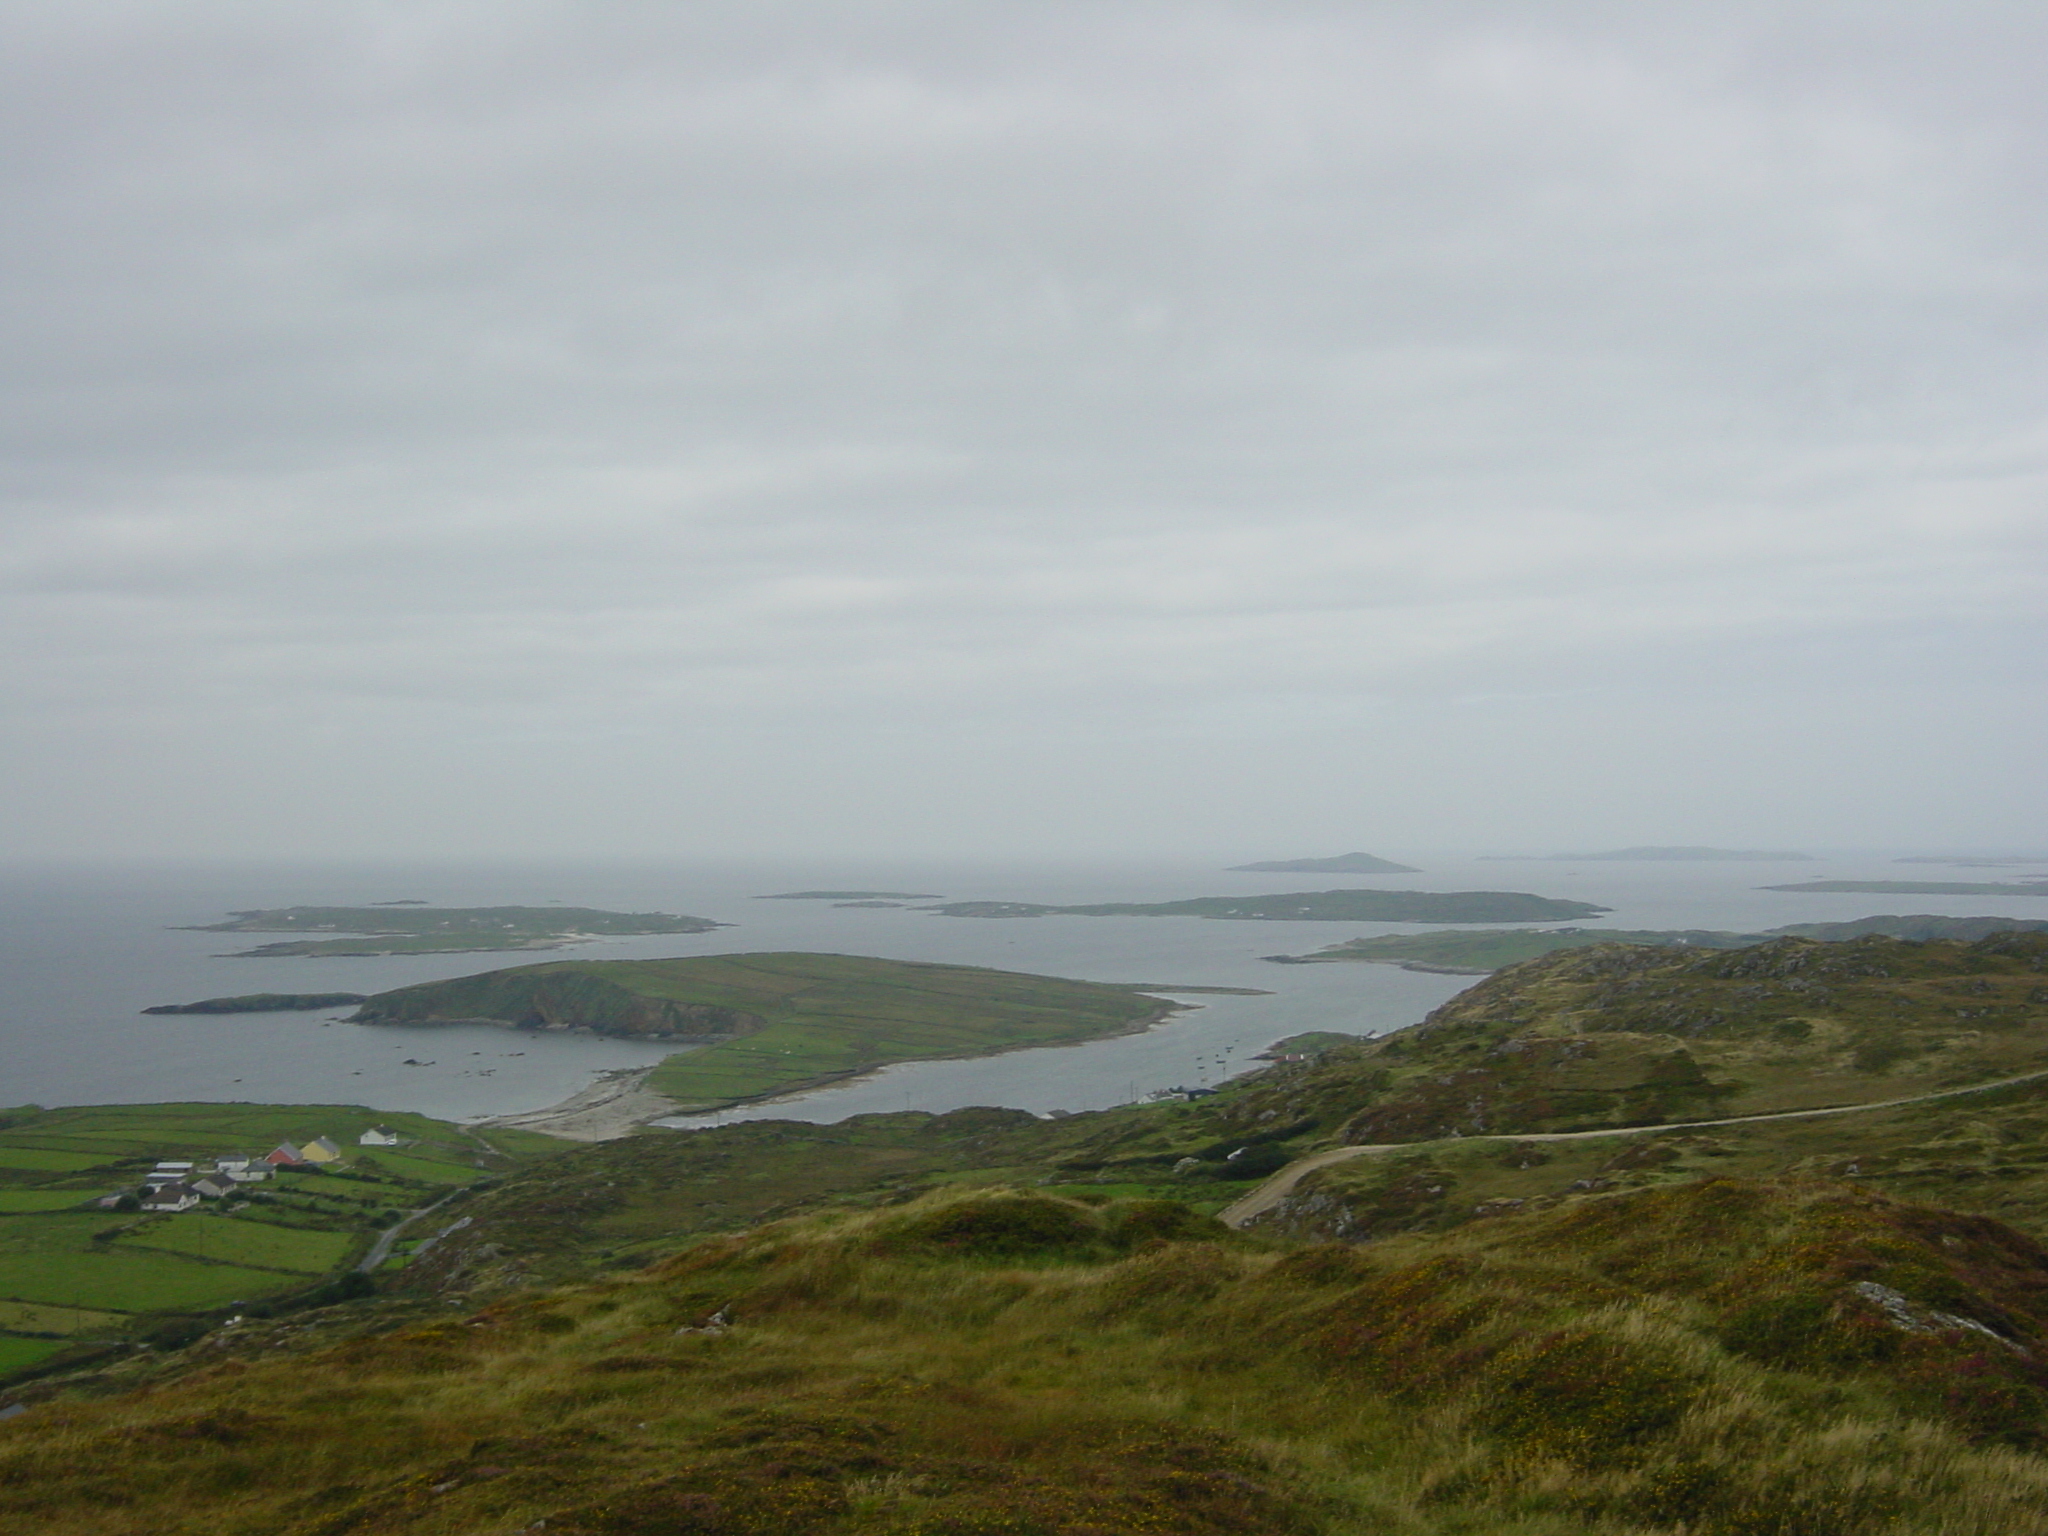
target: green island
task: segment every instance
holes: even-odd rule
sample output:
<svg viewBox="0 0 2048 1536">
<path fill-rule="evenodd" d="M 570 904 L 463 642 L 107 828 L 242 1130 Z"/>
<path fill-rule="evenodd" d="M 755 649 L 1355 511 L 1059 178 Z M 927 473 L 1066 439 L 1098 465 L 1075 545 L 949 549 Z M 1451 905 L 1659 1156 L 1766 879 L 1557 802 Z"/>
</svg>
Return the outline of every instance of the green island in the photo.
<svg viewBox="0 0 2048 1536">
<path fill-rule="evenodd" d="M 550 949 L 602 937 L 703 933 L 731 925 L 699 917 L 657 913 L 623 913 L 563 906 L 532 907 L 438 908 L 403 902 L 361 907 L 300 907 L 238 911 L 226 922 L 188 927 L 182 931 L 250 933 L 346 934 L 350 937 L 305 938 L 272 942 L 234 953 L 240 957 L 319 956 L 361 956 Z"/>
<path fill-rule="evenodd" d="M 451 1198 L 350 1287 L 293 1233 L 242 1248 L 241 1271 L 320 1283 L 253 1310 L 229 1280 L 72 1325 L 91 1340 L 0 1380 L 1 1527 L 58 1536 L 197 1530 L 224 1536 L 727 1536 L 1365 1536 L 2031 1536 L 2048 1518 L 2048 934 L 1998 933 L 1976 941 L 1778 938 L 1733 951 L 1614 945 L 1564 950 L 1500 970 L 1404 1031 L 1302 1051 L 1203 1096 L 1051 1119 L 993 1108 L 636 1135 L 479 1169 L 449 1142 L 438 1183 Z M 27 1195 L 74 1176 L 79 1193 L 108 1183 L 105 1170 L 33 1161 L 109 1154 L 32 1116 L 0 1130 Z M 276 1114 L 263 1135 L 347 1131 L 337 1111 L 142 1105 L 120 1114 Z M 208 1268 L 212 1246 L 169 1232 L 145 1246 L 150 1262 Z M 51 1293 L 35 1304 L 80 1314 L 102 1298 Z M 182 1129 L 148 1151 L 191 1146 Z"/>
<path fill-rule="evenodd" d="M 1264 861 L 1229 867 L 1234 872 L 1282 872 L 1383 874 L 1420 872 L 1415 868 L 1359 851 L 1331 857 Z"/>
<path fill-rule="evenodd" d="M 949 917 L 1012 918 L 1055 916 L 1185 916 L 1225 920 L 1441 922 L 1540 922 L 1592 916 L 1611 910 L 1594 904 L 1516 892 L 1475 891 L 1447 893 L 1344 889 L 1267 895 L 1196 898 L 1154 903 L 1114 903 L 1062 906 L 1018 902 L 970 901 L 920 909 Z"/>
<path fill-rule="evenodd" d="M 162 1015 L 212 1015 L 263 1012 L 306 1011 L 362 1004 L 366 999 L 365 994 L 330 992 L 303 994 L 269 993 L 248 994 L 199 1000 L 193 1003 L 149 1006 L 140 1011 L 145 1014 Z"/>
<path fill-rule="evenodd" d="M 1178 1006 L 1138 989 L 980 968 L 823 954 L 767 953 L 640 961 L 552 962 L 400 988 L 368 998 L 353 1019 L 373 1026 L 485 1021 L 525 1029 L 578 1030 L 629 1038 L 693 1042 L 700 1048 L 666 1058 L 639 1086 L 670 1101 L 668 1108 L 711 1108 L 811 1087 L 899 1061 L 973 1055 L 1086 1040 L 1149 1027 Z"/>
<path fill-rule="evenodd" d="M 2048 920 L 1919 915 L 1881 915 L 1839 922 L 1794 924 L 1750 934 L 1709 930 L 1598 930 L 1575 928 L 1540 930 L 1452 930 L 1356 938 L 1304 955 L 1276 955 L 1262 958 L 1284 964 L 1356 961 L 1393 964 L 1415 970 L 1479 975 L 1563 949 L 1614 943 L 1722 949 L 1746 947 L 1787 935 L 1834 941 L 1877 935 L 1913 940 L 1948 939 L 1973 940 L 2005 932 L 2048 932 Z"/>
<path fill-rule="evenodd" d="M 1799 883 L 1764 886 L 1758 889 L 1781 891 L 1827 893 L 1832 892 L 1886 894 L 1942 894 L 2048 896 L 2048 883 L 1855 880 L 1818 880 Z"/>
</svg>

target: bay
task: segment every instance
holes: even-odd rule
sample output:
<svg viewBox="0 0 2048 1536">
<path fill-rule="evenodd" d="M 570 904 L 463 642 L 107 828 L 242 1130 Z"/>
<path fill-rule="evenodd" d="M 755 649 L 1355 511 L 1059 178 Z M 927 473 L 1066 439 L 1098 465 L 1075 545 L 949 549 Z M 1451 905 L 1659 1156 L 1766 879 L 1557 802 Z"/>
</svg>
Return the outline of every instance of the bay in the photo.
<svg viewBox="0 0 2048 1536">
<path fill-rule="evenodd" d="M 328 1012 L 215 1016 L 142 1016 L 143 1006 L 260 991 L 371 991 L 551 958 L 616 958 L 800 949 L 979 965 L 1104 981 L 1267 988 L 1269 997 L 1185 995 L 1196 1006 L 1142 1035 L 965 1061 L 902 1064 L 848 1086 L 709 1118 L 836 1118 L 869 1111 L 1003 1104 L 1044 1113 L 1105 1107 L 1163 1088 L 1208 1085 L 1240 1071 L 1273 1039 L 1314 1028 L 1372 1035 L 1412 1023 L 1471 981 L 1375 965 L 1277 966 L 1261 960 L 1367 934 L 1416 931 L 1422 925 L 1144 918 L 951 919 L 912 910 L 756 899 L 796 888 L 930 891 L 951 900 L 1148 901 L 1358 885 L 1415 890 L 1515 889 L 1597 902 L 1616 910 L 1584 927 L 1752 929 L 1897 911 L 2048 917 L 2041 897 L 1821 895 L 1756 889 L 1807 878 L 1900 878 L 1891 852 L 1837 855 L 1815 863 L 1640 864 L 1491 861 L 1393 848 L 1374 849 L 1424 872 L 1366 880 L 1225 872 L 1254 853 L 1175 863 L 1026 864 L 811 861 L 621 863 L 12 865 L 0 875 L 0 1103 L 66 1104 L 169 1101 L 344 1102 L 465 1119 L 540 1107 L 569 1095 L 601 1070 L 652 1064 L 664 1049 L 630 1042 L 462 1026 L 409 1030 L 347 1026 Z M 404 900 L 450 905 L 548 904 L 694 913 L 736 925 L 706 934 L 607 940 L 548 953 L 249 959 L 224 954 L 260 939 L 178 930 L 246 908 Z M 1920 865 L 1908 877 L 1940 878 Z"/>
</svg>

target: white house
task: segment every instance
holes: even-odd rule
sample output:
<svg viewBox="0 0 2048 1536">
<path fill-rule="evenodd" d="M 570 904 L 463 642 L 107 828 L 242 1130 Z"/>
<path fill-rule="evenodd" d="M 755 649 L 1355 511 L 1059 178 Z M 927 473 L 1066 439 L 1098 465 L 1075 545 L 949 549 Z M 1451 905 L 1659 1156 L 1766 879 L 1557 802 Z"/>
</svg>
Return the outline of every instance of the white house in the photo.
<svg viewBox="0 0 2048 1536">
<path fill-rule="evenodd" d="M 201 1203 L 201 1195 L 194 1189 L 182 1183 L 168 1183 L 147 1192 L 141 1203 L 141 1209 L 153 1212 L 179 1212 L 191 1209 Z"/>
<path fill-rule="evenodd" d="M 397 1146 L 401 1139 L 396 1132 L 388 1128 L 380 1126 L 374 1126 L 363 1131 L 358 1138 L 359 1145 L 370 1146 Z"/>
</svg>

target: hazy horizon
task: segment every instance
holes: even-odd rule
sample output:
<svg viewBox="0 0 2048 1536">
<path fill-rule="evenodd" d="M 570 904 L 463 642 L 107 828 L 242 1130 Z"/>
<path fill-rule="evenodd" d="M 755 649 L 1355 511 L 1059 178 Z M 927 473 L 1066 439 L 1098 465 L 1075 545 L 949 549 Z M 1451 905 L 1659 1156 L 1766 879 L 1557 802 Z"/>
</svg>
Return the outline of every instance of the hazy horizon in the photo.
<svg viewBox="0 0 2048 1536">
<path fill-rule="evenodd" d="M 949 7 L 924 0 L 670 6 L 438 0 L 259 9 L 218 0 L 0 1 L 6 520 L 0 860 L 861 860 L 1281 858 L 1436 848 L 1533 855 L 1647 844 L 2017 855 L 2048 846 L 2041 796 L 2048 289 L 2048 106 L 2037 86 L 2048 11 L 1992 0 L 1943 6 L 1182 0 Z"/>
</svg>

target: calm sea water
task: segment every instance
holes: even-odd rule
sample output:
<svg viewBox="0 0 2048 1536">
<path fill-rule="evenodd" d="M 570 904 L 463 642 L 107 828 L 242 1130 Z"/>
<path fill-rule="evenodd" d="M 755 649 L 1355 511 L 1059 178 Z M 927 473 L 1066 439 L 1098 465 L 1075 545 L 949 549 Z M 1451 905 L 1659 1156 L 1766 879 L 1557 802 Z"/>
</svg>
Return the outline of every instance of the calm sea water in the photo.
<svg viewBox="0 0 2048 1536">
<path fill-rule="evenodd" d="M 1470 981 L 1373 965 L 1289 967 L 1261 961 L 1367 933 L 1414 931 L 1415 925 L 1245 922 L 1146 918 L 947 919 L 915 911 L 754 899 L 772 892 L 808 888 L 926 890 L 954 899 L 1009 899 L 1059 903 L 1255 893 L 1349 885 L 1425 890 L 1516 889 L 1593 901 L 1616 909 L 1598 927 L 1752 929 L 1897 911 L 2048 917 L 2044 898 L 1820 895 L 1758 891 L 1760 885 L 1815 877 L 2005 879 L 2024 873 L 1897 865 L 1880 853 L 1807 864 L 1659 864 L 1507 862 L 1389 851 L 1425 872 L 1367 880 L 1224 873 L 1221 860 L 1187 865 L 401 865 L 9 867 L 0 885 L 0 1103 L 74 1104 L 181 1100 L 339 1102 L 465 1118 L 543 1107 L 584 1086 L 596 1070 L 653 1063 L 664 1051 L 621 1041 L 516 1033 L 479 1026 L 405 1030 L 351 1026 L 323 1013 L 144 1017 L 141 1007 L 251 991 L 364 991 L 530 962 L 528 955 L 248 960 L 222 953 L 260 939 L 177 930 L 245 908 L 423 898 L 442 905 L 565 904 L 694 913 L 736 925 L 707 934 L 599 941 L 545 957 L 619 958 L 805 949 L 992 966 L 1103 981 L 1267 988 L 1266 997 L 1187 996 L 1197 1007 L 1142 1035 L 967 1061 L 904 1064 L 849 1086 L 713 1118 L 836 1119 L 861 1112 L 1000 1104 L 1042 1112 L 1107 1107 L 1161 1088 L 1212 1083 L 1239 1071 L 1272 1040 L 1313 1028 L 1375 1034 L 1413 1023 Z"/>
</svg>

